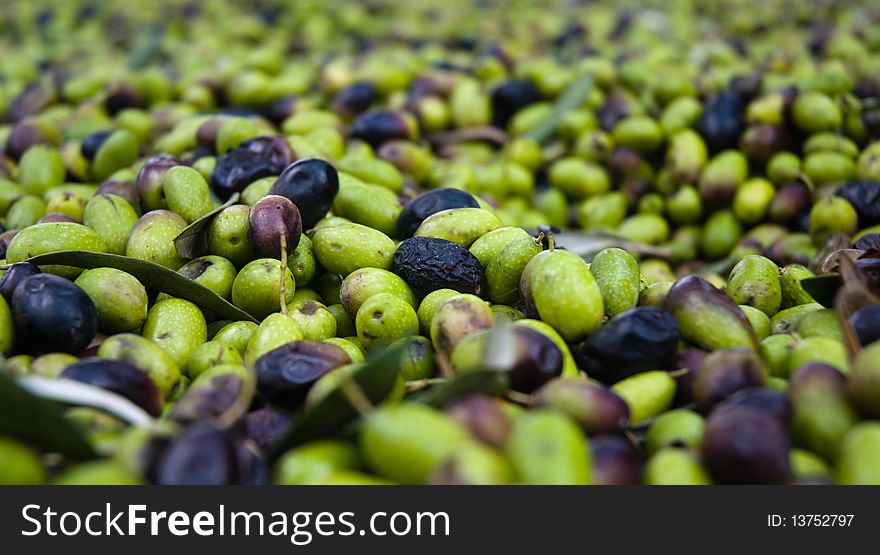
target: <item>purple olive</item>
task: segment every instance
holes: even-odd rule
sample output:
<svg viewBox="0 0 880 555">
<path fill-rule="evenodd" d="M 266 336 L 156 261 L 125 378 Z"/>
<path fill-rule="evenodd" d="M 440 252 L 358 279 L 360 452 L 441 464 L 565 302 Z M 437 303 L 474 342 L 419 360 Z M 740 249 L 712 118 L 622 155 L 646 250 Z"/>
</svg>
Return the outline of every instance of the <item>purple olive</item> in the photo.
<svg viewBox="0 0 880 555">
<path fill-rule="evenodd" d="M 248 237 L 251 243 L 260 255 L 264 257 L 281 257 L 281 237 L 285 236 L 287 253 L 292 252 L 299 243 L 302 230 L 302 224 L 298 208 L 288 198 L 278 195 L 267 195 L 256 202 L 250 209 L 248 221 Z"/>
<path fill-rule="evenodd" d="M 695 377 L 694 386 L 694 397 L 699 409 L 705 413 L 709 412 L 717 405 L 738 391 L 743 389 L 764 385 L 764 371 L 763 362 L 754 350 L 745 348 L 732 348 L 714 351 L 707 356 L 699 368 Z"/>
<path fill-rule="evenodd" d="M 330 370 L 351 362 L 349 356 L 340 348 L 330 344 L 308 340 L 301 340 L 287 343 L 267 353 L 259 358 L 255 365 L 258 383 L 258 390 L 271 402 L 285 408 L 296 408 L 304 399 L 311 385 Z"/>
<path fill-rule="evenodd" d="M 263 408 L 258 410 L 251 412 L 245 417 L 245 425 L 247 436 L 262 450 L 267 450 L 278 440 L 285 434 L 291 422 L 291 416 L 287 412 L 272 408 Z"/>
<path fill-rule="evenodd" d="M 561 378 L 550 382 L 535 393 L 535 405 L 554 409 L 563 412 L 578 422 L 588 435 L 612 434 L 621 433 L 628 424 L 630 413 L 629 407 L 624 400 L 611 390 L 599 385 L 577 378 Z"/>
<path fill-rule="evenodd" d="M 0 279 L 0 293 L 8 303 L 12 302 L 13 293 L 17 285 L 30 276 L 41 273 L 39 267 L 28 262 L 20 262 L 11 265 Z"/>
<path fill-rule="evenodd" d="M 790 479 L 791 472 L 789 456 L 791 441 L 785 428 L 776 416 L 770 412 L 752 407 L 742 406 L 715 412 L 708 418 L 702 446 L 702 455 L 705 466 L 717 483 L 726 484 L 784 484 Z"/>
<path fill-rule="evenodd" d="M 294 160 L 294 154 L 286 139 L 278 136 L 262 136 L 244 141 L 237 147 L 219 155 L 211 177 L 211 185 L 213 189 L 221 199 L 226 200 L 235 192 L 240 192 L 248 185 L 258 179 L 269 176 L 278 175 Z"/>
<path fill-rule="evenodd" d="M 511 421 L 498 402 L 490 398 L 478 395 L 472 395 L 455 402 L 444 409 L 445 413 L 468 429 L 476 439 L 489 446 L 500 450 L 504 449 L 512 427 Z"/>
<path fill-rule="evenodd" d="M 592 454 L 593 476 L 593 483 L 599 485 L 637 485 L 641 483 L 643 461 L 641 456 L 631 442 L 624 437 L 611 435 L 590 438 L 589 445 Z"/>
<path fill-rule="evenodd" d="M 96 308 L 90 297 L 72 282 L 56 275 L 40 273 L 26 278 L 14 289 L 11 305 L 16 329 L 21 340 L 19 346 L 28 353 L 51 352 L 55 351 L 76 354 L 86 348 L 95 336 L 98 322 Z"/>
<path fill-rule="evenodd" d="M 68 366 L 60 373 L 60 378 L 73 380 L 105 389 L 126 398 L 139 406 L 153 416 L 157 416 L 161 413 L 162 407 L 161 395 L 157 387 L 147 374 L 135 366 L 126 362 L 97 358 L 86 358 Z"/>
</svg>

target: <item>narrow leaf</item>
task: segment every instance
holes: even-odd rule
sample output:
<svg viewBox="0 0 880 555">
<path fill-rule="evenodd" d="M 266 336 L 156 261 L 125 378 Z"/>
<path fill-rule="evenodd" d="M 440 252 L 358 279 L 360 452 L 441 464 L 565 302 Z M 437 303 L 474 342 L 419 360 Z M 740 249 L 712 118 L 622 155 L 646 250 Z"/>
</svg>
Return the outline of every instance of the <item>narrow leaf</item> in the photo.
<svg viewBox="0 0 880 555">
<path fill-rule="evenodd" d="M 631 241 L 607 232 L 598 231 L 586 232 L 566 231 L 553 234 L 556 244 L 582 257 L 588 257 L 604 249 L 614 247 L 622 248 L 628 251 L 660 258 L 670 258 L 674 255 L 670 249 L 653 245 Z"/>
<path fill-rule="evenodd" d="M 59 404 L 32 394 L 4 374 L 0 372 L 0 434 L 14 437 L 31 444 L 46 452 L 58 453 L 75 460 L 84 460 L 94 458 L 96 454 L 80 430 L 64 417 Z"/>
<path fill-rule="evenodd" d="M 187 300 L 226 319 L 257 322 L 257 319 L 224 299 L 211 290 L 194 281 L 187 278 L 168 268 L 150 261 L 112 254 L 73 250 L 55 252 L 32 257 L 28 261 L 35 264 L 58 264 L 87 269 L 109 267 L 124 271 L 135 277 L 146 287 L 179 298 Z"/>
<path fill-rule="evenodd" d="M 341 387 L 336 386 L 313 405 L 303 409 L 293 417 L 293 422 L 286 435 L 274 445 L 269 457 L 272 461 L 285 451 L 302 443 L 334 434 L 356 418 L 358 413 Z M 392 347 L 384 350 L 363 365 L 356 368 L 349 376 L 350 384 L 359 388 L 369 402 L 375 404 L 385 399 L 393 391 L 399 372 L 403 351 L 403 347 Z"/>
<path fill-rule="evenodd" d="M 435 385 L 406 399 L 429 405 L 436 408 L 440 408 L 469 395 L 483 395 L 491 397 L 496 397 L 505 393 L 509 388 L 509 382 L 506 375 L 500 372 L 486 370 L 457 375 L 440 384 Z"/>
<path fill-rule="evenodd" d="M 189 225 L 178 234 L 173 240 L 177 252 L 181 257 L 188 258 L 193 258 L 207 254 L 207 232 L 211 223 L 218 213 L 228 207 L 237 203 L 240 197 L 240 193 L 234 193 L 229 200 L 196 220 Z"/>
<path fill-rule="evenodd" d="M 574 80 L 559 97 L 552 111 L 548 116 L 526 132 L 525 136 L 542 143 L 549 139 L 556 130 L 563 117 L 571 111 L 583 106 L 593 86 L 593 77 L 589 75 L 583 75 Z"/>
</svg>

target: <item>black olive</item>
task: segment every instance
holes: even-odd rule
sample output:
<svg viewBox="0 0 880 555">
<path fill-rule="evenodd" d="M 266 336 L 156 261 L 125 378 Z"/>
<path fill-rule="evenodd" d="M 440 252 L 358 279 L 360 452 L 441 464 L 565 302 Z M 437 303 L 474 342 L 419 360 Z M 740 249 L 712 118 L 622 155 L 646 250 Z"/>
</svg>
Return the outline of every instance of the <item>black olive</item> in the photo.
<svg viewBox="0 0 880 555">
<path fill-rule="evenodd" d="M 858 215 L 858 223 L 861 228 L 872 226 L 880 223 L 880 181 L 864 180 L 855 180 L 846 182 L 837 192 L 837 195 L 847 200 L 855 209 Z"/>
<path fill-rule="evenodd" d="M 156 472 L 156 482 L 160 485 L 232 485 L 240 483 L 239 460 L 238 448 L 230 432 L 211 421 L 204 421 L 192 425 L 172 440 L 159 456 Z"/>
<path fill-rule="evenodd" d="M 276 126 L 280 126 L 282 122 L 293 114 L 299 99 L 295 96 L 285 96 L 274 101 L 267 106 L 264 110 L 264 116 Z"/>
<path fill-rule="evenodd" d="M 6 257 L 8 246 L 19 230 L 8 230 L 0 233 L 0 260 Z"/>
<path fill-rule="evenodd" d="M 412 237 L 400 243 L 393 257 L 393 269 L 417 294 L 422 296 L 439 289 L 448 288 L 464 293 L 479 293 L 484 273 L 482 267 L 476 257 L 461 245 L 444 239 L 423 237 Z"/>
<path fill-rule="evenodd" d="M 728 410 L 713 412 L 708 418 L 702 446 L 702 459 L 707 469 L 718 484 L 781 484 L 789 481 L 791 472 L 789 454 L 791 443 L 788 433 L 778 418 L 768 411 L 740 405 Z"/>
<path fill-rule="evenodd" d="M 599 485 L 637 485 L 641 483 L 642 465 L 642 457 L 630 441 L 624 437 L 613 435 L 591 437 L 589 443 L 592 456 L 593 470 L 593 483 Z"/>
<path fill-rule="evenodd" d="M 98 151 L 105 141 L 114 132 L 111 130 L 104 130 L 100 131 L 94 132 L 84 138 L 81 144 L 81 153 L 83 157 L 89 161 L 93 161 Z"/>
<path fill-rule="evenodd" d="M 740 407 L 748 407 L 766 411 L 776 417 L 785 428 L 789 427 L 793 417 L 791 402 L 785 394 L 762 387 L 750 387 L 736 392 L 714 408 L 713 413 L 726 410 L 730 410 Z"/>
<path fill-rule="evenodd" d="M 299 160 L 285 169 L 278 178 L 270 189 L 268 194 L 286 197 L 299 209 L 303 230 L 310 229 L 327 214 L 339 189 L 338 173 L 335 168 L 324 160 L 312 158 Z"/>
<path fill-rule="evenodd" d="M 707 355 L 696 372 L 693 387 L 693 394 L 698 408 L 705 413 L 709 412 L 720 403 L 739 391 L 748 388 L 762 386 L 764 382 L 764 369 L 762 360 L 754 350 L 746 348 L 731 348 L 714 351 Z"/>
<path fill-rule="evenodd" d="M 788 223 L 802 214 L 809 213 L 809 207 L 812 201 L 810 190 L 802 183 L 797 182 L 787 184 L 778 189 L 772 201 L 768 210 L 768 215 L 771 221 L 779 223 Z"/>
<path fill-rule="evenodd" d="M 863 307 L 854 312 L 850 318 L 850 322 L 855 330 L 861 344 L 866 346 L 880 339 L 880 304 L 875 304 Z"/>
<path fill-rule="evenodd" d="M 246 435 L 261 449 L 265 451 L 284 435 L 291 422 L 291 418 L 290 414 L 284 411 L 272 408 L 264 408 L 248 413 L 245 419 Z"/>
<path fill-rule="evenodd" d="M 332 107 L 334 111 L 342 115 L 350 117 L 356 116 L 367 110 L 377 97 L 377 92 L 375 87 L 369 82 L 356 82 L 338 92 L 335 96 L 332 103 Z"/>
<path fill-rule="evenodd" d="M 16 328 L 21 340 L 21 347 L 28 352 L 62 352 L 77 354 L 87 347 L 96 334 L 98 321 L 95 305 L 89 296 L 72 282 L 56 275 L 42 273 L 25 278 L 14 290 L 11 305 Z"/>
<path fill-rule="evenodd" d="M 15 288 L 19 284 L 25 279 L 33 275 L 41 273 L 39 268 L 35 265 L 28 262 L 20 262 L 11 265 L 0 280 L 0 293 L 8 303 L 12 302 L 13 293 Z"/>
<path fill-rule="evenodd" d="M 561 374 L 563 363 L 562 353 L 558 347 L 545 335 L 529 328 L 517 327 L 512 330 L 517 338 L 515 363 L 507 371 L 511 389 L 524 393 L 531 393 L 555 377 Z"/>
<path fill-rule="evenodd" d="M 666 368 L 674 359 L 681 335 L 678 323 L 670 311 L 658 307 L 638 307 L 622 313 L 612 319 L 586 339 L 578 353 L 579 362 L 591 377 L 607 383 L 613 383 L 634 374 L 645 371 Z"/>
<path fill-rule="evenodd" d="M 411 237 L 425 219 L 434 214 L 441 211 L 454 208 L 478 208 L 479 204 L 471 194 L 465 191 L 449 188 L 439 188 L 420 194 L 408 202 L 401 211 L 397 221 L 398 236 L 404 239 Z"/>
<path fill-rule="evenodd" d="M 123 85 L 108 93 L 104 101 L 105 108 L 109 115 L 114 116 L 119 112 L 125 109 L 132 108 L 143 108 L 144 104 L 140 96 L 132 87 Z"/>
<path fill-rule="evenodd" d="M 260 357 L 255 364 L 259 391 L 265 395 L 268 401 L 286 408 L 296 408 L 303 400 L 311 385 L 330 370 L 351 362 L 349 356 L 339 347 L 325 343 L 307 340 L 300 340 L 287 343 Z"/>
<path fill-rule="evenodd" d="M 240 192 L 248 185 L 258 179 L 269 176 L 278 175 L 292 162 L 294 155 L 288 143 L 283 137 L 270 136 L 263 136 L 244 141 L 236 149 L 231 149 L 217 157 L 216 164 L 211 177 L 211 184 L 213 189 L 222 200 L 227 200 L 234 192 Z"/>
<path fill-rule="evenodd" d="M 734 93 L 722 92 L 708 99 L 704 104 L 702 114 L 696 125 L 696 129 L 704 139 L 709 150 L 713 154 L 726 149 L 736 148 L 740 136 L 744 129 L 744 104 Z"/>
<path fill-rule="evenodd" d="M 102 388 L 115 393 L 131 401 L 153 416 L 158 416 L 162 409 L 162 401 L 160 393 L 157 387 L 147 374 L 135 366 L 126 362 L 97 358 L 87 358 L 74 363 L 65 368 L 60 375 L 61 378 L 73 380 Z"/>
<path fill-rule="evenodd" d="M 385 141 L 396 139 L 409 140 L 413 139 L 409 125 L 402 114 L 387 109 L 378 109 L 369 111 L 358 116 L 351 126 L 350 133 L 351 138 L 363 140 L 376 149 Z"/>
<path fill-rule="evenodd" d="M 492 113 L 492 125 L 501 128 L 505 128 L 512 117 L 521 109 L 542 99 L 542 95 L 536 86 L 531 81 L 523 80 L 510 80 L 502 83 L 493 89 L 491 97 Z"/>
</svg>

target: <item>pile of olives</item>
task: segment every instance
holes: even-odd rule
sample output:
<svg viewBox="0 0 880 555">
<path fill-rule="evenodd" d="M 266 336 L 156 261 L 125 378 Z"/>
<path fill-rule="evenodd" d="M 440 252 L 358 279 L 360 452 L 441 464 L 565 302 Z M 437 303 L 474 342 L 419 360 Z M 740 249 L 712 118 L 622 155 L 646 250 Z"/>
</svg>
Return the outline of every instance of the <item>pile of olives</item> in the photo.
<svg viewBox="0 0 880 555">
<path fill-rule="evenodd" d="M 65 392 L 62 416 L 89 443 L 94 456 L 83 461 L 52 450 L 33 434 L 20 438 L 0 421 L 0 484 L 880 484 L 880 7 L 869 2 L 748 1 L 648 3 L 547 1 L 421 3 L 305 1 L 104 3 L 42 0 L 12 3 L 0 18 L 0 197 L 0 370 L 16 388 L 49 381 Z M 379 394 L 356 378 L 393 352 L 394 385 Z M 124 414 L 76 396 L 86 386 L 129 408 Z"/>
</svg>

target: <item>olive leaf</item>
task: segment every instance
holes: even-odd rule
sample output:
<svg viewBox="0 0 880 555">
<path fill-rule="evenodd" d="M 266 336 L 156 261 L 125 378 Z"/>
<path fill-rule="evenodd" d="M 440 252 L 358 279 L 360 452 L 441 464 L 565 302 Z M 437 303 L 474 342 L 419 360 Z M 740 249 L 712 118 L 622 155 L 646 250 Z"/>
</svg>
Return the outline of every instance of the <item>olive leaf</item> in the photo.
<svg viewBox="0 0 880 555">
<path fill-rule="evenodd" d="M 274 445 L 269 454 L 269 459 L 274 460 L 288 449 L 302 443 L 334 434 L 357 417 L 359 413 L 341 386 L 337 385 L 314 404 L 302 409 L 292 417 L 292 423 L 285 436 Z M 385 349 L 362 365 L 356 367 L 348 376 L 349 384 L 358 388 L 366 400 L 374 404 L 381 402 L 391 393 L 395 386 L 401 365 L 404 347 L 397 346 Z"/>
<path fill-rule="evenodd" d="M 504 394 L 509 388 L 509 381 L 505 373 L 489 370 L 481 370 L 457 375 L 443 382 L 409 397 L 407 399 L 437 408 L 441 408 L 457 400 L 470 395 L 484 395 L 490 397 L 497 397 Z"/>
<path fill-rule="evenodd" d="M 800 283 L 804 290 L 818 303 L 827 308 L 833 308 L 835 296 L 843 283 L 840 274 L 836 273 L 830 273 L 801 279 Z"/>
<path fill-rule="evenodd" d="M 36 264 L 58 264 L 88 269 L 106 267 L 114 268 L 127 272 L 136 278 L 147 288 L 166 293 L 171 296 L 187 300 L 226 319 L 235 321 L 240 320 L 259 322 L 256 318 L 227 301 L 211 290 L 192 280 L 185 277 L 171 269 L 150 261 L 113 254 L 73 250 L 37 255 L 27 261 Z"/>
<path fill-rule="evenodd" d="M 573 110 L 583 106 L 594 84 L 592 75 L 586 74 L 575 79 L 558 98 L 551 113 L 526 132 L 525 136 L 543 144 L 556 130 L 563 117 Z"/>
<path fill-rule="evenodd" d="M 670 249 L 628 240 L 610 233 L 601 231 L 583 232 L 567 231 L 553 234 L 556 245 L 583 257 L 588 257 L 595 254 L 604 249 L 614 247 L 622 248 L 630 252 L 666 259 L 673 257 L 673 253 Z"/>
<path fill-rule="evenodd" d="M 46 452 L 58 453 L 75 460 L 84 460 L 93 458 L 97 455 L 80 430 L 63 416 L 61 405 L 33 394 L 6 375 L 0 372 L 0 435 L 7 435 L 24 441 Z"/>
<path fill-rule="evenodd" d="M 204 255 L 207 251 L 207 232 L 210 225 L 216 215 L 224 209 L 237 203 L 241 195 L 236 192 L 224 203 L 194 221 L 179 233 L 173 240 L 174 245 L 177 252 L 182 258 L 193 258 Z"/>
</svg>

